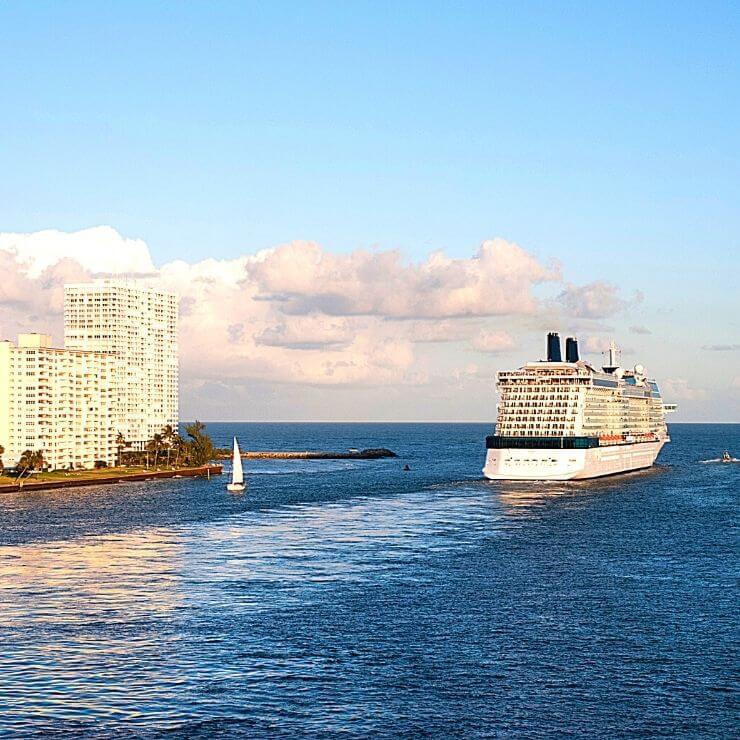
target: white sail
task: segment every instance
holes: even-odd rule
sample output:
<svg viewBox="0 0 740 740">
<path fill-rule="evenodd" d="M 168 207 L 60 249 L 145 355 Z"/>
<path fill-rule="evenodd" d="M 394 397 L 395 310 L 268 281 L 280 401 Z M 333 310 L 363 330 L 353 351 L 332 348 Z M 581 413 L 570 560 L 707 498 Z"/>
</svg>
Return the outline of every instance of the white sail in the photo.
<svg viewBox="0 0 740 740">
<path fill-rule="evenodd" d="M 232 468 L 232 484 L 244 484 L 243 474 L 242 462 L 238 443 L 236 437 L 234 437 Z"/>
</svg>

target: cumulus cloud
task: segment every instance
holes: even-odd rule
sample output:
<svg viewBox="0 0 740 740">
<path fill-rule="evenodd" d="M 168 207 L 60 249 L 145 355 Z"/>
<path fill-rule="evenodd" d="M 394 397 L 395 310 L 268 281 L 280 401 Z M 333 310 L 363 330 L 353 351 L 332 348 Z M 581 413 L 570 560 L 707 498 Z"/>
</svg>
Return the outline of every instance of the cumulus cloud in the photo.
<svg viewBox="0 0 740 740">
<path fill-rule="evenodd" d="M 532 293 L 532 285 L 559 278 L 555 268 L 546 268 L 519 246 L 500 238 L 483 243 L 472 259 L 452 259 L 436 251 L 420 264 L 404 264 L 399 251 L 374 251 L 359 250 L 343 255 L 330 254 L 313 242 L 296 242 L 276 248 L 249 267 L 250 278 L 260 290 L 260 298 L 280 304 L 285 314 L 372 315 L 396 318 L 441 318 L 531 313 L 537 308 Z"/>
<path fill-rule="evenodd" d="M 150 274 L 155 272 L 147 244 L 143 240 L 125 238 L 110 226 L 99 226 L 74 232 L 64 232 L 52 229 L 29 233 L 0 233 L 0 251 L 11 255 L 21 265 L 29 278 L 37 278 L 47 269 L 54 265 L 63 257 L 82 265 L 89 273 Z"/>
<path fill-rule="evenodd" d="M 626 301 L 619 296 L 617 286 L 604 281 L 597 281 L 583 286 L 568 285 L 564 291 L 559 295 L 558 299 L 568 314 L 576 318 L 597 319 L 604 318 L 619 312 L 627 305 Z"/>
<path fill-rule="evenodd" d="M 63 308 L 63 283 L 90 280 L 90 275 L 78 263 L 65 257 L 60 258 L 56 263 L 44 268 L 35 278 L 28 274 L 26 265 L 18 261 L 17 256 L 13 253 L 0 250 L 0 338 L 12 338 L 18 333 L 42 330 L 60 337 L 62 332 L 61 315 Z"/>
<path fill-rule="evenodd" d="M 610 340 L 604 337 L 590 335 L 581 341 L 581 345 L 584 351 L 588 353 L 597 354 L 606 352 L 608 349 L 610 344 Z"/>
<path fill-rule="evenodd" d="M 350 322 L 346 319 L 329 318 L 322 316 L 298 316 L 285 319 L 278 324 L 268 326 L 255 336 L 255 342 L 259 345 L 307 350 L 312 349 L 341 348 L 350 345 L 356 334 Z"/>
<path fill-rule="evenodd" d="M 579 344 L 587 354 L 604 354 L 609 350 L 611 339 L 603 336 L 593 335 L 588 335 Z M 617 349 L 620 356 L 625 356 L 633 355 L 635 351 L 633 347 L 627 347 L 617 344 Z"/>
<path fill-rule="evenodd" d="M 0 234 L 0 309 L 1 329 L 6 337 L 23 330 L 51 331 L 60 339 L 63 283 L 89 280 L 96 274 L 149 275 L 149 280 L 181 295 L 180 349 L 183 380 L 188 383 L 241 382 L 246 380 L 311 385 L 416 385 L 428 382 L 436 367 L 425 367 L 426 342 L 466 342 L 482 353 L 500 352 L 515 346 L 509 333 L 482 327 L 485 317 L 503 315 L 534 320 L 545 309 L 535 296 L 537 284 L 560 280 L 558 269 L 544 265 L 520 246 L 500 239 L 488 241 L 469 259 L 452 259 L 438 251 L 417 262 L 406 262 L 398 251 L 358 250 L 345 254 L 332 254 L 313 242 L 296 242 L 227 260 L 207 259 L 192 263 L 177 259 L 156 269 L 144 241 L 125 238 L 108 226 L 69 233 L 49 230 L 32 234 Z M 601 314 L 620 301 L 612 290 L 590 286 L 568 286 L 568 303 L 578 313 Z"/>
<path fill-rule="evenodd" d="M 676 400 L 703 400 L 707 398 L 707 394 L 706 390 L 691 386 L 688 380 L 683 378 L 667 378 L 662 383 L 662 394 L 664 399 L 668 402 Z"/>
<path fill-rule="evenodd" d="M 415 343 L 440 343 L 461 341 L 469 339 L 476 331 L 480 322 L 460 319 L 449 319 L 445 320 L 418 320 L 403 322 L 397 322 L 398 330 Z"/>
<path fill-rule="evenodd" d="M 459 383 L 460 382 L 471 379 L 476 379 L 480 377 L 480 367 L 474 363 L 468 363 L 466 366 L 457 368 L 452 371 L 452 378 Z"/>
<path fill-rule="evenodd" d="M 516 345 L 515 341 L 508 332 L 501 330 L 489 330 L 483 329 L 471 341 L 472 347 L 478 351 L 486 353 L 495 353 L 513 349 Z"/>
<path fill-rule="evenodd" d="M 28 276 L 14 254 L 0 250 L 0 274 L 2 278 L 0 282 L 0 304 L 6 307 L 25 306 L 32 300 L 35 293 L 35 284 Z"/>
<path fill-rule="evenodd" d="M 630 332 L 635 334 L 642 335 L 651 335 L 652 331 L 646 327 L 639 325 L 635 325 L 630 327 Z"/>
</svg>

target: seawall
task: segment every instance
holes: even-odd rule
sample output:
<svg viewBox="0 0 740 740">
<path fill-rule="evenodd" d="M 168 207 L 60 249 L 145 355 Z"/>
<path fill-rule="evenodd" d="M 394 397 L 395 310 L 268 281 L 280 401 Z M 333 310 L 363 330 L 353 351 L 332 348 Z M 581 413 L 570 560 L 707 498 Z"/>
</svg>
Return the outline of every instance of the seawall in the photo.
<svg viewBox="0 0 740 740">
<path fill-rule="evenodd" d="M 117 484 L 121 483 L 145 481 L 160 478 L 191 477 L 201 477 L 209 475 L 220 475 L 223 469 L 221 465 L 207 465 L 198 467 L 164 471 L 153 471 L 129 474 L 116 474 L 83 478 L 34 481 L 26 479 L 21 483 L 0 485 L 0 493 L 6 493 L 22 491 L 30 491 Z"/>
</svg>

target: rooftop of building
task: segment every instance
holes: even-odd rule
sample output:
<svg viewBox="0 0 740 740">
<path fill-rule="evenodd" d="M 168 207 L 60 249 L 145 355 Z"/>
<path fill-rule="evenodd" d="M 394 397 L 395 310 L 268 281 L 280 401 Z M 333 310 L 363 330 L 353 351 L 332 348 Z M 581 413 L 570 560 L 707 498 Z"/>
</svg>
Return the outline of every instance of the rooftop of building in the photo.
<svg viewBox="0 0 740 740">
<path fill-rule="evenodd" d="M 119 278 L 98 278 L 87 282 L 69 283 L 65 283 L 64 287 L 65 291 L 72 290 L 86 292 L 92 292 L 105 289 L 112 288 L 133 292 L 157 294 L 170 298 L 177 298 L 177 294 L 159 287 L 148 284 L 140 278 Z"/>
<path fill-rule="evenodd" d="M 5 344 L 17 349 L 38 350 L 42 350 L 52 352 L 64 352 L 77 355 L 90 355 L 108 357 L 112 354 L 107 352 L 73 349 L 52 346 L 52 339 L 51 335 L 39 333 L 22 333 L 17 336 L 16 342 L 6 339 L 0 340 L 0 344 Z"/>
</svg>

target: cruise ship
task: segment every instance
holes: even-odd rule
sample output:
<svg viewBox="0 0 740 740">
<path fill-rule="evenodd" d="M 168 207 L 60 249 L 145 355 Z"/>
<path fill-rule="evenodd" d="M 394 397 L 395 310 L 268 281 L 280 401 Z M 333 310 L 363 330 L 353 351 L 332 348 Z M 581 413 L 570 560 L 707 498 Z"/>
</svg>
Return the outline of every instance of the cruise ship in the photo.
<svg viewBox="0 0 740 740">
<path fill-rule="evenodd" d="M 607 364 L 598 370 L 580 358 L 577 339 L 570 337 L 566 338 L 564 362 L 561 353 L 560 335 L 552 331 L 547 338 L 547 360 L 528 363 L 519 369 L 497 373 L 497 386 L 500 396 L 495 434 L 486 438 L 485 478 L 500 480 L 565 480 L 594 478 L 651 467 L 663 445 L 670 440 L 664 414 L 675 409 L 675 405 L 663 403 L 657 383 L 648 377 L 643 366 L 637 363 L 631 370 L 619 366 L 619 351 L 613 341 L 609 346 Z"/>
</svg>

